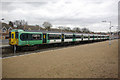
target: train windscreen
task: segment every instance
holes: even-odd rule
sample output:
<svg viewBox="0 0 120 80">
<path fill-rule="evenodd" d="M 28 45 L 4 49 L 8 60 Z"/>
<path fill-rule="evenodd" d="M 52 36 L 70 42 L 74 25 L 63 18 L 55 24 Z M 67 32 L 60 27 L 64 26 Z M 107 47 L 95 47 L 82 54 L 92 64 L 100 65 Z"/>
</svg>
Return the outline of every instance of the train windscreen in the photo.
<svg viewBox="0 0 120 80">
<path fill-rule="evenodd" d="M 11 32 L 9 32 L 9 38 L 11 38 Z"/>
</svg>

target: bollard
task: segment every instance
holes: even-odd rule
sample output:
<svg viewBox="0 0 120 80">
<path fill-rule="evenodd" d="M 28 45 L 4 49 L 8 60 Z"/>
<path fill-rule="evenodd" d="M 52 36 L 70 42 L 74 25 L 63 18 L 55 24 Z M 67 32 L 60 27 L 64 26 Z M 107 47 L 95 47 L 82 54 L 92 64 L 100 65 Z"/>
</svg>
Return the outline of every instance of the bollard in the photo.
<svg viewBox="0 0 120 80">
<path fill-rule="evenodd" d="M 14 55 L 16 55 L 16 45 L 14 45 Z"/>
</svg>

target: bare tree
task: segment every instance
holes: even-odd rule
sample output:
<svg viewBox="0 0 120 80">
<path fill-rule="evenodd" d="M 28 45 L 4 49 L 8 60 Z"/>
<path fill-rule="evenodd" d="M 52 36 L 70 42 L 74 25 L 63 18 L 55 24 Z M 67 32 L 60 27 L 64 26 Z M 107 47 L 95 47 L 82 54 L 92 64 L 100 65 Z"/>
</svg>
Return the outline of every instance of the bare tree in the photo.
<svg viewBox="0 0 120 80">
<path fill-rule="evenodd" d="M 60 26 L 57 28 L 62 30 L 64 27 L 62 26 Z"/>
<path fill-rule="evenodd" d="M 82 32 L 89 33 L 90 31 L 90 30 L 86 28 L 82 28 Z"/>
<path fill-rule="evenodd" d="M 64 30 L 67 31 L 71 31 L 71 28 L 69 27 L 64 27 Z"/>
<path fill-rule="evenodd" d="M 9 24 L 12 28 L 14 25 L 12 21 L 9 21 Z"/>
<path fill-rule="evenodd" d="M 40 28 L 39 29 L 40 31 L 41 27 L 40 26 L 36 24 L 36 27 Z"/>
<path fill-rule="evenodd" d="M 23 20 L 16 20 L 14 23 L 15 26 L 16 24 L 17 28 L 24 29 L 26 29 L 24 28 L 28 25 L 27 21 Z"/>
<path fill-rule="evenodd" d="M 63 26 L 59 26 L 58 29 L 61 30 L 61 34 L 64 29 L 64 27 Z"/>
<path fill-rule="evenodd" d="M 44 29 L 50 30 L 50 29 L 52 26 L 52 24 L 48 22 L 44 22 L 42 25 L 46 28 Z"/>
<path fill-rule="evenodd" d="M 79 27 L 75 27 L 74 29 L 73 27 L 73 31 L 77 32 L 81 32 L 81 29 Z"/>
</svg>

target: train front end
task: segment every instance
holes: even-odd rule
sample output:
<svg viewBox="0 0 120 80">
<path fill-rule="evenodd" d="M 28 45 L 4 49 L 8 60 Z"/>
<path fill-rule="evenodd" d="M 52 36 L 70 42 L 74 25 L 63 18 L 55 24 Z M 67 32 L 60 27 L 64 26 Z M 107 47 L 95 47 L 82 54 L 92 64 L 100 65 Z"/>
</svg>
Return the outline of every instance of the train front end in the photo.
<svg viewBox="0 0 120 80">
<path fill-rule="evenodd" d="M 19 39 L 19 30 L 15 29 L 9 32 L 9 45 L 17 45 L 18 47 Z"/>
</svg>

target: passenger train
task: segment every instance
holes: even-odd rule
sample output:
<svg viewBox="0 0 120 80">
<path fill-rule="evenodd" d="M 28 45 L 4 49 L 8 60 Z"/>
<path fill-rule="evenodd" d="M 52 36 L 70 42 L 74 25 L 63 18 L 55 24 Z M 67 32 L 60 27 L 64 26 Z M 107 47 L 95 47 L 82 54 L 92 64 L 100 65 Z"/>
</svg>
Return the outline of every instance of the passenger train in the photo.
<svg viewBox="0 0 120 80">
<path fill-rule="evenodd" d="M 9 45 L 24 46 L 31 46 L 43 44 L 47 44 L 60 43 L 70 42 L 85 41 L 90 41 L 101 40 L 105 40 L 109 39 L 109 35 L 93 34 L 77 33 L 66 33 L 50 32 L 44 32 L 38 31 L 40 32 L 34 31 L 35 32 L 30 31 L 26 31 L 19 29 L 13 29 L 13 30 L 9 32 Z"/>
</svg>

